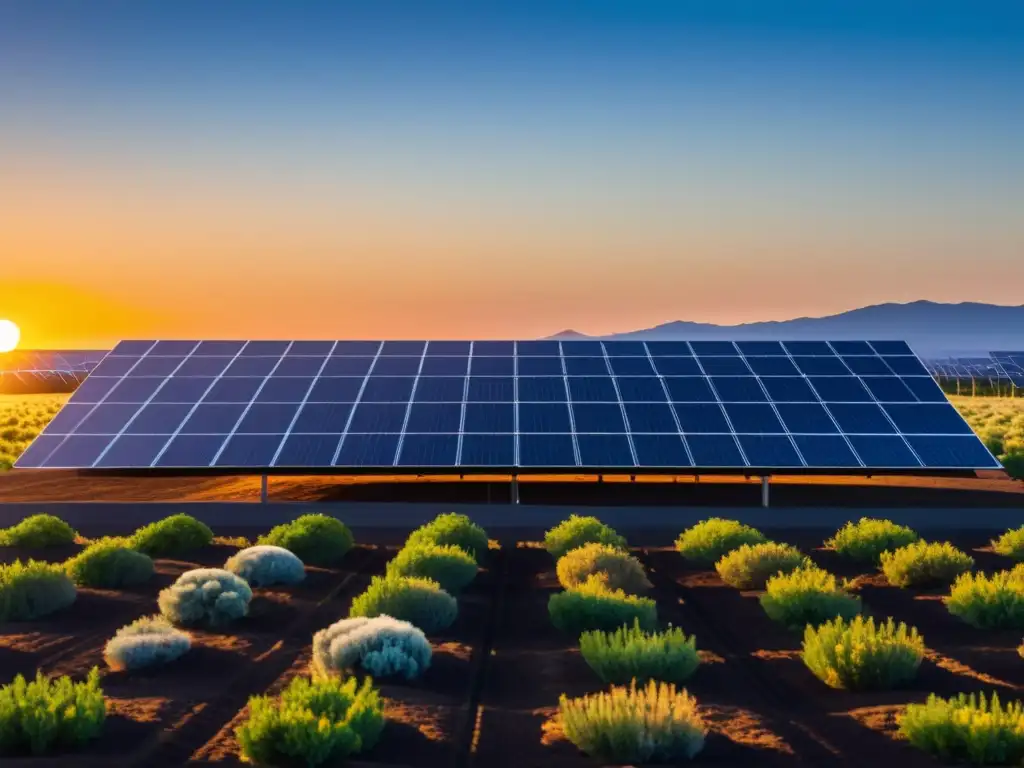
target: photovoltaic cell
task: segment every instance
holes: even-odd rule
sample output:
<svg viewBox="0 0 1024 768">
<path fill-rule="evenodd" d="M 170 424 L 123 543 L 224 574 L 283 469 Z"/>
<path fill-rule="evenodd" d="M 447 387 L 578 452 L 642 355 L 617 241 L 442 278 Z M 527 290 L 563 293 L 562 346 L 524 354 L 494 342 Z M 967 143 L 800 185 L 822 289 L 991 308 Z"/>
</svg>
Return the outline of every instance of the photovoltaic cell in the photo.
<svg viewBox="0 0 1024 768">
<path fill-rule="evenodd" d="M 983 469 L 999 465 L 953 407 L 909 347 L 901 341 L 520 341 L 236 341 L 140 340 L 120 342 L 97 366 L 17 462 L 16 467 L 89 468 L 362 469 L 451 467 L 555 470 L 571 468 L 822 469 Z"/>
</svg>

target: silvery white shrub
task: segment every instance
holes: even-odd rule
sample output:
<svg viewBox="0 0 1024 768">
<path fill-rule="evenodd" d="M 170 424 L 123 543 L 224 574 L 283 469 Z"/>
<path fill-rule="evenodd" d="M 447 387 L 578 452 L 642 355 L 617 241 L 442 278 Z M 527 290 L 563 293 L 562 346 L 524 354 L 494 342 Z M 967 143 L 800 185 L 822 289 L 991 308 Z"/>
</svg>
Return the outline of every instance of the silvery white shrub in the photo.
<svg viewBox="0 0 1024 768">
<path fill-rule="evenodd" d="M 306 577 L 303 562 L 294 554 L 288 550 L 278 546 L 268 545 L 258 545 L 243 549 L 228 559 L 224 567 L 253 586 L 268 586 L 276 584 L 295 584 L 300 582 Z"/>
<path fill-rule="evenodd" d="M 176 624 L 190 625 L 205 623 L 215 627 L 247 615 L 252 592 L 247 582 L 229 571 L 213 568 L 202 568 L 184 572 L 174 584 L 160 592 L 158 599 L 161 614 Z"/>
<path fill-rule="evenodd" d="M 176 628 L 164 617 L 159 616 L 143 617 L 119 629 L 107 643 L 104 650 L 104 657 L 108 665 L 114 670 L 134 670 L 166 663 L 178 658 L 187 652 L 191 646 L 191 638 L 189 634 Z"/>
<path fill-rule="evenodd" d="M 314 634 L 312 664 L 313 672 L 318 675 L 329 675 L 360 666 L 374 676 L 402 675 L 407 679 L 418 677 L 429 667 L 432 653 L 430 644 L 423 632 L 410 623 L 384 615 L 371 618 L 357 617 L 342 620 Z"/>
</svg>

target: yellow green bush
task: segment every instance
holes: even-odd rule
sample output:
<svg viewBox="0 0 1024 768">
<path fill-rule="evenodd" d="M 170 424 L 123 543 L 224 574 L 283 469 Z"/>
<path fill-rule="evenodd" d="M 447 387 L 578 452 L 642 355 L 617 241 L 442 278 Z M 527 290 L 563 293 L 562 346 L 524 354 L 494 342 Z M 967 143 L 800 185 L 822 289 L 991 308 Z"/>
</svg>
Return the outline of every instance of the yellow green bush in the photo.
<svg viewBox="0 0 1024 768">
<path fill-rule="evenodd" d="M 801 567 L 809 566 L 812 562 L 792 545 L 773 542 L 765 542 L 760 544 L 740 546 L 722 557 L 716 564 L 716 570 L 725 583 L 739 589 L 763 589 L 768 579 L 779 573 L 788 573 Z"/>
<path fill-rule="evenodd" d="M 891 551 L 915 542 L 919 539 L 918 534 L 908 527 L 897 524 L 891 521 L 863 517 L 857 523 L 849 522 L 832 537 L 825 542 L 826 546 L 841 555 L 855 561 L 878 565 L 883 551 Z"/>
<path fill-rule="evenodd" d="M 53 418 L 68 398 L 68 394 L 36 394 L 32 395 L 0 395 L 0 471 L 8 470 L 34 439 Z"/>
<path fill-rule="evenodd" d="M 993 550 L 999 554 L 1009 557 L 1015 560 L 1024 560 L 1024 526 L 1019 528 L 1008 530 L 998 538 L 991 542 Z"/>
<path fill-rule="evenodd" d="M 329 567 L 341 562 L 354 545 L 354 539 L 349 529 L 340 520 L 324 514 L 305 514 L 290 522 L 275 527 L 265 535 L 258 538 L 257 545 L 270 545 L 280 547 L 292 552 L 306 565 Z"/>
<path fill-rule="evenodd" d="M 386 570 L 388 575 L 402 577 L 417 577 L 435 580 L 446 592 L 457 594 L 475 579 L 478 569 L 477 562 L 472 555 L 458 546 L 452 545 L 440 545 L 428 542 L 405 545 L 387 565 Z"/>
<path fill-rule="evenodd" d="M 919 541 L 892 551 L 883 552 L 880 558 L 881 568 L 890 584 L 901 587 L 927 587 L 951 584 L 959 575 L 968 571 L 974 566 L 974 559 L 948 542 L 943 543 Z"/>
<path fill-rule="evenodd" d="M 36 514 L 26 518 L 14 526 L 6 529 L 0 529 L 0 546 L 9 546 L 29 548 L 44 548 L 65 545 L 73 543 L 76 537 L 74 529 L 61 519 L 49 514 Z"/>
<path fill-rule="evenodd" d="M 683 531 L 676 542 L 676 549 L 684 557 L 699 565 L 710 566 L 735 549 L 746 544 L 753 545 L 766 542 L 767 538 L 759 530 L 734 520 L 729 520 L 715 517 L 702 521 Z"/>
<path fill-rule="evenodd" d="M 76 600 L 77 592 L 74 584 L 61 565 L 31 560 L 24 562 L 16 559 L 13 563 L 0 565 L 0 621 L 33 620 L 68 607 Z"/>
<path fill-rule="evenodd" d="M 612 631 L 624 625 L 632 625 L 637 621 L 644 630 L 654 630 L 657 620 L 655 600 L 628 594 L 621 590 L 611 590 L 600 577 L 594 576 L 578 587 L 553 594 L 549 598 L 548 609 L 553 625 L 559 630 L 578 637 L 583 631 L 600 630 Z"/>
<path fill-rule="evenodd" d="M 25 753 L 40 755 L 63 749 L 72 749 L 80 747 L 101 734 L 106 714 L 106 704 L 100 681 L 98 668 L 94 667 L 84 682 L 75 682 L 66 676 L 50 680 L 39 670 L 34 680 L 28 681 L 21 675 L 16 676 L 13 682 L 0 688 L 0 754 L 10 755 Z"/>
<path fill-rule="evenodd" d="M 557 560 L 572 550 L 589 543 L 602 543 L 624 551 L 628 549 L 626 540 L 610 527 L 601 522 L 596 517 L 572 515 L 560 523 L 546 533 L 544 544 L 548 552 Z"/>
<path fill-rule="evenodd" d="M 642 565 L 636 558 L 623 551 L 605 544 L 590 543 L 569 551 L 557 561 L 556 571 L 559 582 L 566 589 L 578 587 L 592 576 L 600 574 L 608 587 L 613 590 L 621 589 L 630 594 L 640 594 L 651 588 Z"/>
<path fill-rule="evenodd" d="M 617 763 L 671 763 L 691 759 L 702 750 L 708 730 L 699 712 L 696 700 L 685 690 L 671 684 L 652 681 L 645 686 L 613 687 L 608 691 L 573 699 L 560 696 L 558 718 L 565 736 L 579 749 L 599 760 Z"/>
<path fill-rule="evenodd" d="M 924 657 L 925 644 L 915 628 L 908 628 L 904 622 L 896 625 L 892 618 L 876 625 L 874 619 L 858 616 L 850 621 L 838 618 L 815 627 L 807 626 L 805 630 L 801 657 L 807 667 L 829 687 L 855 690 L 870 690 L 894 688 L 913 680 Z"/>
<path fill-rule="evenodd" d="M 760 597 L 760 602 L 768 617 L 792 629 L 803 629 L 807 624 L 814 625 L 839 617 L 849 619 L 860 613 L 861 603 L 859 598 L 849 593 L 844 585 L 839 582 L 835 576 L 819 568 L 811 566 L 799 568 L 789 573 L 780 573 L 768 579 L 765 592 Z"/>
<path fill-rule="evenodd" d="M 442 546 L 456 546 L 467 552 L 479 563 L 488 550 L 488 540 L 486 531 L 480 526 L 472 522 L 467 515 L 452 513 L 446 513 L 438 516 L 428 523 L 414 530 L 406 540 L 406 545 L 431 544 Z"/>
<path fill-rule="evenodd" d="M 1002 571 L 989 576 L 983 573 L 964 573 L 955 581 L 945 602 L 948 611 L 972 626 L 983 629 L 1001 629 L 1024 628 L 1024 572 Z"/>
<path fill-rule="evenodd" d="M 939 758 L 945 762 L 966 762 L 976 765 L 1021 765 L 1024 760 L 1024 706 L 1019 700 L 1003 705 L 995 692 L 990 696 L 961 694 L 945 700 L 933 694 L 922 704 L 909 704 L 899 719 L 899 732 L 914 746 Z"/>
<path fill-rule="evenodd" d="M 686 636 L 682 629 L 671 627 L 661 632 L 647 632 L 636 619 L 631 627 L 622 626 L 613 631 L 596 630 L 585 632 L 580 636 L 580 651 L 585 660 L 603 682 L 625 685 L 634 680 L 641 683 L 651 680 L 674 683 L 683 683 L 691 677 L 700 664 L 695 638 Z"/>
<path fill-rule="evenodd" d="M 976 397 L 951 396 L 950 400 L 969 424 L 1002 463 L 1009 474 L 1018 479 L 1024 479 L 1024 398 Z"/>
</svg>

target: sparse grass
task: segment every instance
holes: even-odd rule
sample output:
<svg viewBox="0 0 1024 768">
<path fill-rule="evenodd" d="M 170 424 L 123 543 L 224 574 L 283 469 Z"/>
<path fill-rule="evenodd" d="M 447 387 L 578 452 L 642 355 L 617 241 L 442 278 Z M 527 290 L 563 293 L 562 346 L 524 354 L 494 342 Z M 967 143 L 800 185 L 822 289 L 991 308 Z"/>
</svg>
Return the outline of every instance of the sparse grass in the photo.
<svg viewBox="0 0 1024 768">
<path fill-rule="evenodd" d="M 0 471 L 9 470 L 15 461 L 59 410 L 70 396 L 66 394 L 42 394 L 38 395 L 0 395 Z"/>
<path fill-rule="evenodd" d="M 969 397 L 951 396 L 949 399 L 996 457 L 1002 462 L 1011 475 L 1019 479 L 1024 479 L 1024 398 Z"/>
</svg>

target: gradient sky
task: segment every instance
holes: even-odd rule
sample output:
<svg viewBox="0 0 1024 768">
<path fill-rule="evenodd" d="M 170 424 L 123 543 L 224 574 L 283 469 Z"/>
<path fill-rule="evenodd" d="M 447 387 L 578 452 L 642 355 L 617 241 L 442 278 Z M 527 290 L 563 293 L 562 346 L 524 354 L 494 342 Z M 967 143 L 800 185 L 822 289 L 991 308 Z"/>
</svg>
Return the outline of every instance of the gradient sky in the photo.
<svg viewBox="0 0 1024 768">
<path fill-rule="evenodd" d="M 531 337 L 570 327 L 594 334 L 635 329 L 675 319 L 730 323 L 832 313 L 870 303 L 914 300 L 1024 302 L 1024 6 L 1021 2 L 684 0 L 599 2 L 283 2 L 200 0 L 110 2 L 5 0 L 0 10 L 0 313 L 23 326 L 23 346 L 104 346 L 121 337 Z"/>
</svg>

